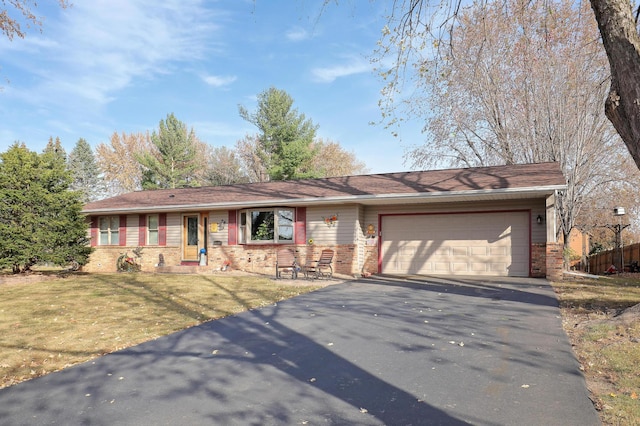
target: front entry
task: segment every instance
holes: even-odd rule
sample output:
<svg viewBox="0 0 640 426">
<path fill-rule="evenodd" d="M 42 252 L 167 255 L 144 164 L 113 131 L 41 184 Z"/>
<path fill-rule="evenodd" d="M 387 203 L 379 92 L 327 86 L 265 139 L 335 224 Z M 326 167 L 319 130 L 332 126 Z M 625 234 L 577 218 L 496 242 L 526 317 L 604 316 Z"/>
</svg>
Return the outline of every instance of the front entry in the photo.
<svg viewBox="0 0 640 426">
<path fill-rule="evenodd" d="M 200 233 L 199 214 L 195 214 L 191 215 L 185 215 L 183 218 L 182 242 L 183 250 L 182 260 L 187 261 L 198 261 L 199 247 L 199 235 Z"/>
</svg>

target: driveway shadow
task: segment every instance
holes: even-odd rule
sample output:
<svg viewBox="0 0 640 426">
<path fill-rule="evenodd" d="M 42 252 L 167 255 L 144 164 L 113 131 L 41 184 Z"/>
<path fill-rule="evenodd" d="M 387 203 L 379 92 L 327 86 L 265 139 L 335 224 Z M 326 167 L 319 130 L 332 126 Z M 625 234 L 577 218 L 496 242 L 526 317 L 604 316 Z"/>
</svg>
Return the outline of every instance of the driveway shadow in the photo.
<svg viewBox="0 0 640 426">
<path fill-rule="evenodd" d="M 547 281 L 543 279 L 523 278 L 473 277 L 410 275 L 404 276 L 376 275 L 367 279 L 367 283 L 375 285 L 388 286 L 395 286 L 439 293 L 448 293 L 471 297 L 485 298 L 554 307 L 559 307 L 558 301 Z"/>
</svg>

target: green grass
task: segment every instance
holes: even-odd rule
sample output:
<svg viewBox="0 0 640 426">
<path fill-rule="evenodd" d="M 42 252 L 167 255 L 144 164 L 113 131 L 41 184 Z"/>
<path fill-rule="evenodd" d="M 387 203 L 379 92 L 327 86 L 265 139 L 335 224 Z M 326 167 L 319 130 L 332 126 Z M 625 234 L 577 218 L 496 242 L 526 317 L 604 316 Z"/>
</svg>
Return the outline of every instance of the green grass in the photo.
<svg viewBox="0 0 640 426">
<path fill-rule="evenodd" d="M 616 319 L 616 315 L 627 308 L 640 303 L 640 279 L 633 276 L 623 276 L 596 280 L 578 280 L 553 283 L 560 300 L 565 328 L 583 370 L 596 407 L 599 411 L 602 422 L 606 425 L 640 425 L 640 316 L 632 320 L 624 322 Z"/>
<path fill-rule="evenodd" d="M 293 286 L 267 278 L 250 276 L 138 274 L 73 274 L 66 277 L 36 281 L 17 280 L 3 276 L 8 283 L 0 284 L 0 388 L 55 371 L 83 361 L 165 335 L 200 323 L 280 301 L 319 288 L 311 286 Z"/>
</svg>

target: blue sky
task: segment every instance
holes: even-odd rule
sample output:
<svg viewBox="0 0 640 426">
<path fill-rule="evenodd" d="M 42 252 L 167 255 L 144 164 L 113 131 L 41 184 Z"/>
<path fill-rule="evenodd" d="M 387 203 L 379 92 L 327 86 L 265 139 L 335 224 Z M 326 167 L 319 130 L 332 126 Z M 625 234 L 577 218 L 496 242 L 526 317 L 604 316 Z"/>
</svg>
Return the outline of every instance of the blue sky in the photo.
<svg viewBox="0 0 640 426">
<path fill-rule="evenodd" d="M 238 104 L 254 111 L 256 95 L 272 86 L 285 90 L 295 101 L 294 106 L 319 126 L 318 136 L 338 142 L 364 162 L 372 174 L 408 170 L 402 161 L 405 147 L 421 143 L 420 122 L 404 123 L 397 139 L 382 125 L 370 125 L 381 118 L 378 102 L 382 83 L 369 61 L 386 21 L 386 2 L 348 1 L 332 3 L 321 13 L 322 0 L 231 0 L 211 1 L 181 0 L 75 0 L 72 8 L 63 11 L 41 2 L 37 12 L 44 16 L 42 33 L 31 31 L 25 39 L 0 40 L 0 151 L 4 151 L 15 141 L 25 142 L 28 148 L 41 152 L 50 136 L 60 138 L 68 153 L 80 137 L 84 138 L 93 146 L 108 141 L 113 132 L 126 133 L 153 131 L 169 112 L 194 129 L 199 138 L 211 145 L 233 147 L 236 140 L 257 130 L 238 116 Z"/>
</svg>

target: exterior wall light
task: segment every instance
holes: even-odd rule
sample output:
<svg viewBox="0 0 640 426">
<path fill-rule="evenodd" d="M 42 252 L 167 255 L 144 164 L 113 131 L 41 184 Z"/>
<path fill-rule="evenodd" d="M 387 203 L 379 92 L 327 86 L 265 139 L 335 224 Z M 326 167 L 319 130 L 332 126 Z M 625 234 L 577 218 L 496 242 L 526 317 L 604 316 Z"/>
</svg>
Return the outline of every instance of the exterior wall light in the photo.
<svg viewBox="0 0 640 426">
<path fill-rule="evenodd" d="M 540 215 L 538 215 L 536 219 L 537 223 L 538 224 L 542 224 L 543 222 L 543 217 Z"/>
</svg>

